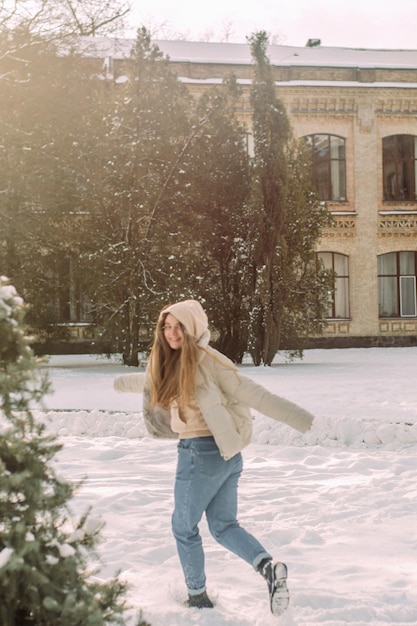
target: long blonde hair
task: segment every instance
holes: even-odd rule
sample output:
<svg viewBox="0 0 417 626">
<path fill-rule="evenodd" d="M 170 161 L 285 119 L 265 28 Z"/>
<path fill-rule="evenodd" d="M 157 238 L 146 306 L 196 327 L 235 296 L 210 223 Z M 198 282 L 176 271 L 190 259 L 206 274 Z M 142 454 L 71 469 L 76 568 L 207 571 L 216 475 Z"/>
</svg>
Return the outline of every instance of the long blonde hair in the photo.
<svg viewBox="0 0 417 626">
<path fill-rule="evenodd" d="M 165 319 L 169 312 L 161 315 L 156 326 L 154 342 L 151 350 L 149 363 L 151 401 L 152 406 L 158 404 L 165 408 L 169 408 L 170 404 L 175 400 L 179 406 L 187 405 L 195 394 L 197 369 L 200 358 L 200 349 L 194 337 L 188 334 L 183 325 L 181 327 L 183 334 L 182 348 L 175 350 L 169 347 L 164 335 Z"/>
</svg>

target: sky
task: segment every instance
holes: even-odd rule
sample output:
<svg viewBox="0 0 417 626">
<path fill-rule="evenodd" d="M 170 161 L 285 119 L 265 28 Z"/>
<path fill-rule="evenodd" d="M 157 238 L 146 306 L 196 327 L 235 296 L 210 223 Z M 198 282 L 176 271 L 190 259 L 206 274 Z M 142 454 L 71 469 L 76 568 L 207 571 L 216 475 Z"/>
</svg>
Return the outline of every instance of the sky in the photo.
<svg viewBox="0 0 417 626">
<path fill-rule="evenodd" d="M 132 33 L 140 26 L 145 26 L 160 39 L 184 38 L 193 41 L 225 41 L 245 43 L 248 35 L 261 30 L 268 31 L 271 43 L 303 47 L 310 38 L 320 39 L 323 46 L 388 49 L 417 49 L 417 0 L 318 0 L 259 0 L 252 2 L 237 0 L 212 0 L 204 3 L 193 0 L 182 0 L 178 3 L 167 0 L 153 0 L 149 2 L 132 0 L 133 7 L 131 15 Z"/>
<path fill-rule="evenodd" d="M 130 585 L 127 598 L 131 607 L 125 626 L 136 626 L 139 611 L 151 626 L 378 626 L 415 626 L 417 622 L 417 540 L 415 520 L 417 509 L 417 347 L 305 351 L 304 360 L 286 364 L 279 355 L 272 367 L 254 367 L 248 359 L 241 372 L 271 391 L 297 403 L 316 415 L 313 428 L 304 435 L 253 410 L 254 434 L 252 443 L 243 451 L 244 467 L 239 490 L 239 521 L 278 559 L 285 561 L 289 570 L 290 608 L 280 620 L 270 615 L 266 585 L 253 568 L 222 548 L 211 538 L 205 518 L 200 526 L 206 553 L 208 592 L 216 607 L 211 611 L 185 608 L 186 591 L 170 527 L 177 450 L 175 440 L 152 439 L 147 436 L 142 414 L 142 396 L 134 393 L 115 393 L 112 382 L 117 375 L 138 370 L 121 365 L 120 361 L 85 355 L 52 356 L 49 365 L 53 393 L 46 397 L 47 410 L 34 410 L 34 415 L 64 445 L 55 461 L 58 475 L 69 481 L 83 481 L 69 507 L 74 524 L 91 505 L 90 523 L 105 524 L 98 549 L 102 568 L 95 575 L 101 580 L 118 573 Z"/>
</svg>

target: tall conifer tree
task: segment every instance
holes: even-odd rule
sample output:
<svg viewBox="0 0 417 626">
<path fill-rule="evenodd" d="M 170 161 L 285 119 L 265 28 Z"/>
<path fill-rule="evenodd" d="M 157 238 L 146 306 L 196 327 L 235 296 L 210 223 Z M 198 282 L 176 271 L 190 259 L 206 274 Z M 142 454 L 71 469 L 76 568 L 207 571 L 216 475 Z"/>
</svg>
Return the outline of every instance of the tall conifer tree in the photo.
<svg viewBox="0 0 417 626">
<path fill-rule="evenodd" d="M 74 486 L 58 477 L 52 465 L 54 457 L 61 447 L 53 437 L 46 434 L 43 425 L 36 422 L 30 410 L 31 403 L 40 402 L 48 387 L 48 381 L 33 355 L 23 328 L 24 303 L 5 278 L 1 276 L 0 281 L 0 599 L 0 622 L 2 626 L 99 626 L 124 623 L 122 615 L 124 606 L 123 595 L 125 587 L 117 578 L 102 583 L 89 577 L 88 572 L 100 530 L 87 513 L 75 523 L 71 521 L 68 503 L 74 492 Z"/>
<path fill-rule="evenodd" d="M 189 219 L 181 219 L 189 234 L 190 281 L 195 295 L 203 299 L 214 330 L 212 339 L 215 346 L 235 362 L 241 362 L 247 347 L 248 332 L 248 312 L 247 305 L 250 286 L 247 279 L 250 268 L 250 253 L 251 221 L 248 215 L 248 202 L 250 191 L 250 161 L 245 142 L 245 129 L 237 120 L 236 109 L 240 103 L 241 92 L 234 77 L 230 77 L 219 87 L 212 88 L 200 97 L 196 112 L 199 119 L 206 119 L 204 130 L 193 145 L 188 156 L 189 168 L 189 188 L 184 204 Z"/>
<path fill-rule="evenodd" d="M 251 319 L 249 347 L 255 363 L 270 365 L 277 351 L 282 348 L 299 353 L 309 333 L 320 332 L 323 304 L 327 298 L 326 276 L 315 263 L 315 246 L 323 226 L 327 223 L 328 215 L 324 207 L 320 206 L 317 196 L 311 186 L 310 173 L 302 152 L 293 138 L 291 128 L 284 104 L 277 95 L 271 66 L 267 54 L 268 37 L 264 31 L 253 35 L 249 40 L 254 63 L 254 77 L 251 95 L 253 111 L 254 161 L 253 206 L 253 263 Z"/>
</svg>

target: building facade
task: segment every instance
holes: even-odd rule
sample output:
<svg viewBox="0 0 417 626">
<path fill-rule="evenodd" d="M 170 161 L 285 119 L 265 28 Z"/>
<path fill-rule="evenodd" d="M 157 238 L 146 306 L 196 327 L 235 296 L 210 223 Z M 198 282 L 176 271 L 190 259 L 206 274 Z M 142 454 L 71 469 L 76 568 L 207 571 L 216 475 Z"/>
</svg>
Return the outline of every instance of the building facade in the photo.
<svg viewBox="0 0 417 626">
<path fill-rule="evenodd" d="M 314 182 L 334 219 L 333 226 L 323 233 L 316 252 L 325 264 L 336 271 L 336 291 L 328 314 L 324 338 L 312 338 L 312 345 L 344 346 L 365 345 L 413 345 L 417 340 L 417 51 L 329 48 L 310 44 L 302 48 L 270 45 L 268 51 L 278 95 L 285 104 L 295 137 L 304 139 L 311 152 Z M 211 85 L 218 84 L 232 72 L 243 89 L 238 114 L 251 137 L 250 87 L 253 69 L 249 46 L 244 44 L 173 41 L 155 41 L 163 53 L 168 55 L 174 70 L 196 97 Z M 94 54 L 102 59 L 108 80 L 123 81 L 123 66 L 132 42 L 106 39 L 96 41 Z"/>
</svg>

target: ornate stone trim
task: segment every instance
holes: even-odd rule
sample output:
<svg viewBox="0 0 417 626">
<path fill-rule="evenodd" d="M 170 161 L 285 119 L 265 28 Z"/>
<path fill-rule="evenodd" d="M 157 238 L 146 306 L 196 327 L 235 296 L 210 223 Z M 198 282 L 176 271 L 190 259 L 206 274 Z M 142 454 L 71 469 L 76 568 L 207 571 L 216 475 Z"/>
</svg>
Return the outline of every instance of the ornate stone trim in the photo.
<svg viewBox="0 0 417 626">
<path fill-rule="evenodd" d="M 410 115 L 416 115 L 417 111 L 417 100 L 413 98 L 384 98 L 386 99 L 381 99 L 376 102 L 375 112 L 379 114 Z"/>
<path fill-rule="evenodd" d="M 392 320 L 388 319 L 379 321 L 379 330 L 382 335 L 396 335 L 394 334 L 405 335 L 410 334 L 415 335 L 417 332 L 417 320 L 413 319 L 406 319 L 402 319 Z"/>
<path fill-rule="evenodd" d="M 319 97 L 305 97 L 293 98 L 290 103 L 291 113 L 296 114 L 315 114 L 319 113 L 338 114 L 354 114 L 357 108 L 355 102 L 355 98 L 349 97 L 336 97 L 332 96 L 326 97 L 321 96 Z"/>
<path fill-rule="evenodd" d="M 406 215 L 389 215 L 380 216 L 378 224 L 378 237 L 390 237 L 394 236 L 409 237 L 417 235 L 417 215 Z"/>
<path fill-rule="evenodd" d="M 323 233 L 323 237 L 332 238 L 353 238 L 356 234 L 356 221 L 355 216 L 347 215 L 341 215 L 333 214 L 333 223 L 331 227 L 324 229 Z"/>
<path fill-rule="evenodd" d="M 351 325 L 349 320 L 334 320 L 328 321 L 323 331 L 323 335 L 327 336 L 334 335 L 349 335 L 351 331 Z"/>
</svg>

